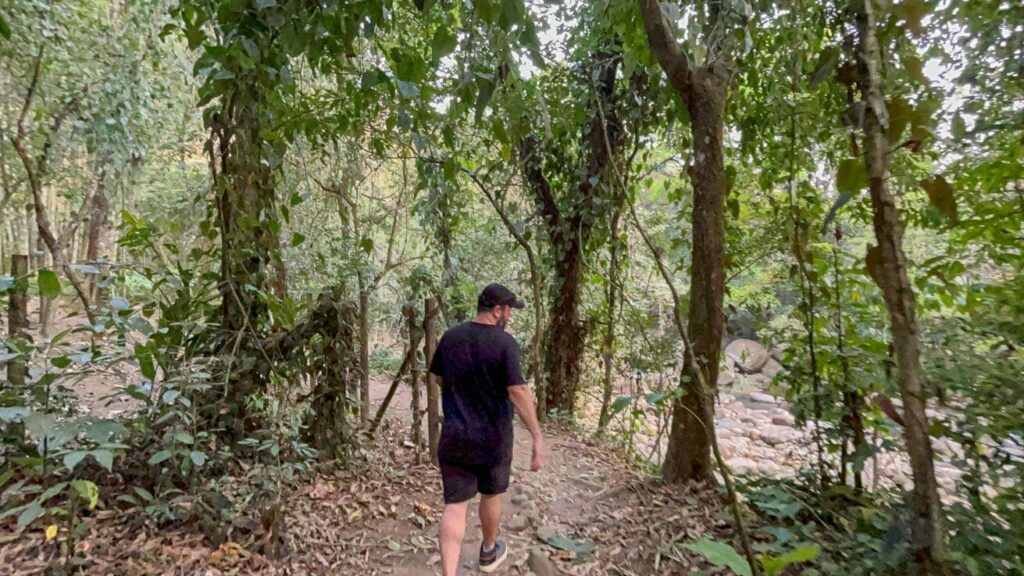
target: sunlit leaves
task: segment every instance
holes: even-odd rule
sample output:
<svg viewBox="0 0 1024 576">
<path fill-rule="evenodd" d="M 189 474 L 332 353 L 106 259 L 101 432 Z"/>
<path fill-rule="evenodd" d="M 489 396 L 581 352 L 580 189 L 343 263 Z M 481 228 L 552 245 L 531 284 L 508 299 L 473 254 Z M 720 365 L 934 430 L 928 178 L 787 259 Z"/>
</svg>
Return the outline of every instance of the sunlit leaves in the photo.
<svg viewBox="0 0 1024 576">
<path fill-rule="evenodd" d="M 40 297 L 52 299 L 58 297 L 61 292 L 61 287 L 60 282 L 56 274 L 50 270 L 40 269 L 37 275 Z"/>
</svg>

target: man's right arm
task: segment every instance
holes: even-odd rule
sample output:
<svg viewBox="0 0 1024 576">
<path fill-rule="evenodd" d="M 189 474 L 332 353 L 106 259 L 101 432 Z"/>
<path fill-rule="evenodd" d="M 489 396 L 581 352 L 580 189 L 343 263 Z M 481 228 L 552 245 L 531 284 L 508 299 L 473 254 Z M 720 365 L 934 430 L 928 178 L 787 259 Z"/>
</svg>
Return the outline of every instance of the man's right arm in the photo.
<svg viewBox="0 0 1024 576">
<path fill-rule="evenodd" d="M 528 385 L 514 385 L 508 387 L 509 398 L 533 438 L 533 456 L 531 464 L 531 470 L 536 471 L 541 469 L 546 461 L 547 453 L 542 432 L 537 418 L 534 400 Z"/>
</svg>

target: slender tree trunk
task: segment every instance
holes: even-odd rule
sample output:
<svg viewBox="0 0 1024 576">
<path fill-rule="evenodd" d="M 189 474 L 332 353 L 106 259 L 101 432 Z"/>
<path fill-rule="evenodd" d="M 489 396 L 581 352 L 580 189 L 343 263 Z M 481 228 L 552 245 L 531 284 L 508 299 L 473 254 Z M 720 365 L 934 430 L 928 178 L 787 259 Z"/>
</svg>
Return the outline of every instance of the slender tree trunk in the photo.
<svg viewBox="0 0 1024 576">
<path fill-rule="evenodd" d="M 359 293 L 358 313 L 359 333 L 358 331 L 359 343 L 360 413 L 360 423 L 363 428 L 368 424 L 370 412 L 369 352 L 369 294 L 367 289 L 362 286 L 363 280 L 360 280 L 361 285 Z"/>
<path fill-rule="evenodd" d="M 610 232 L 610 256 L 608 284 L 606 295 L 606 324 L 602 349 L 602 357 L 604 372 L 602 399 L 598 428 L 600 432 L 604 431 L 611 417 L 611 400 L 613 395 L 614 381 L 615 316 L 619 286 L 619 222 L 621 215 L 621 211 L 617 206 L 612 218 Z"/>
<path fill-rule="evenodd" d="M 833 246 L 834 286 L 836 309 L 837 348 L 841 365 L 844 410 L 843 423 L 851 437 L 854 455 L 859 454 L 863 456 L 866 443 L 866 438 L 863 418 L 864 404 L 863 396 L 851 384 L 849 359 L 846 355 L 845 344 L 845 326 L 843 316 L 843 290 L 839 256 L 839 243 L 842 237 L 841 228 L 836 224 L 835 233 L 835 245 Z M 853 470 L 853 480 L 855 489 L 859 492 L 863 489 L 863 460 L 858 467 L 855 463 Z M 846 458 L 843 458 L 842 473 L 842 482 L 846 483 Z M 844 449 L 846 444 L 844 439 Z"/>
<path fill-rule="evenodd" d="M 908 278 L 898 211 L 889 187 L 888 161 L 889 143 L 884 129 L 888 118 L 881 79 L 881 54 L 876 34 L 874 8 L 870 0 L 856 0 L 855 4 L 858 35 L 858 58 L 859 82 L 865 107 L 864 121 L 864 145 L 873 213 L 873 226 L 878 246 L 874 248 L 881 264 L 877 275 L 890 316 L 893 346 L 897 362 L 897 377 L 904 404 L 905 438 L 914 480 L 911 509 L 912 516 L 911 531 L 913 554 L 922 574 L 940 574 L 945 572 L 943 561 L 944 536 L 941 524 L 941 508 L 936 481 L 926 408 L 927 392 L 920 362 L 920 345 L 915 316 L 915 295 Z"/>
<path fill-rule="evenodd" d="M 409 337 L 411 402 L 412 422 L 411 439 L 416 451 L 416 463 L 420 464 L 420 454 L 423 443 L 422 430 L 422 406 L 420 390 L 420 369 L 418 345 L 421 335 L 421 328 L 416 322 L 416 309 L 410 304 L 404 307 L 403 312 L 406 322 Z"/>
<path fill-rule="evenodd" d="M 109 247 L 110 226 L 109 213 L 109 202 L 104 190 L 100 189 L 94 196 L 91 203 L 88 232 L 88 239 L 85 260 L 92 265 L 100 268 L 100 260 L 110 260 Z M 93 301 L 99 303 L 104 296 L 99 287 L 100 278 L 101 274 L 97 273 L 91 276 L 90 283 L 90 291 Z"/>
<path fill-rule="evenodd" d="M 424 352 L 427 395 L 427 419 L 429 454 L 433 464 L 438 465 L 438 450 L 441 421 L 440 398 L 440 388 L 437 376 L 430 372 L 430 366 L 438 343 L 437 320 L 439 309 L 436 299 L 428 297 L 425 301 L 424 312 Z"/>
<path fill-rule="evenodd" d="M 28 258 L 23 255 L 11 255 L 11 275 L 15 281 L 10 294 L 8 304 L 8 337 L 12 339 L 27 339 L 29 327 L 27 307 L 28 303 Z M 7 377 L 10 384 L 15 387 L 24 386 L 28 368 L 23 360 L 16 360 L 8 363 L 7 368 Z"/>
</svg>

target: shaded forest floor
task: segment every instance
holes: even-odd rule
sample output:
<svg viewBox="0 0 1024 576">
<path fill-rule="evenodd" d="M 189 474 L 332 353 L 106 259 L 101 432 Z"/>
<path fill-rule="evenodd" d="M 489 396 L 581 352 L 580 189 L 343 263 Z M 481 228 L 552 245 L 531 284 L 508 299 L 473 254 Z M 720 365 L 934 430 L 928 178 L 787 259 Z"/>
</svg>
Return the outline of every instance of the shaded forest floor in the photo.
<svg viewBox="0 0 1024 576">
<path fill-rule="evenodd" d="M 436 535 L 442 500 L 439 474 L 430 463 L 417 464 L 417 452 L 408 441 L 411 418 L 408 388 L 403 385 L 376 440 L 365 445 L 345 466 L 325 464 L 283 493 L 279 526 L 284 553 L 263 555 L 268 531 L 202 526 L 200 521 L 161 528 L 137 510 L 102 509 L 86 520 L 84 533 L 75 544 L 77 559 L 71 573 L 136 575 L 151 574 L 348 574 L 439 575 Z M 608 447 L 584 440 L 571 430 L 548 430 L 549 463 L 540 473 L 529 473 L 530 441 L 518 422 L 512 487 L 505 497 L 503 531 L 510 543 L 510 560 L 499 573 L 600 575 L 683 574 L 708 566 L 703 558 L 674 545 L 708 536 L 730 540 L 729 524 L 718 494 L 656 485 Z M 9 574 L 63 573 L 63 536 L 47 543 L 42 527 L 36 526 L 18 535 L 0 527 L 0 563 Z M 477 513 L 472 509 L 462 559 L 462 574 L 473 574 L 480 540 Z M 593 545 L 593 551 L 579 556 L 552 546 L 549 542 Z M 211 487 L 233 500 L 233 485 L 246 483 L 242 478 L 228 478 Z M 375 404 L 385 395 L 387 384 L 379 380 L 372 385 Z M 245 502 L 234 502 L 237 509 L 245 509 Z"/>
</svg>

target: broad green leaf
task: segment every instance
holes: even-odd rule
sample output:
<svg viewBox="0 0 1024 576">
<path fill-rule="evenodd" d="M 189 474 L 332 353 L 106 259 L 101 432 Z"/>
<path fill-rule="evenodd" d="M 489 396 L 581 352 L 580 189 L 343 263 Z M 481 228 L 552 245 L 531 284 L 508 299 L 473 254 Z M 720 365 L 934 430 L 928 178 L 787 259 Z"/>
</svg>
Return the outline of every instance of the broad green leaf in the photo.
<svg viewBox="0 0 1024 576">
<path fill-rule="evenodd" d="M 79 496 L 88 503 L 89 509 L 93 509 L 97 505 L 99 493 L 98 488 L 93 482 L 86 480 L 74 480 L 72 483 L 72 487 Z"/>
<path fill-rule="evenodd" d="M 762 557 L 762 562 L 765 576 L 778 576 L 788 566 L 793 564 L 805 562 L 813 560 L 820 554 L 820 546 L 814 545 L 800 547 L 785 554 L 779 557 L 767 555 Z"/>
<path fill-rule="evenodd" d="M 63 462 L 66 468 L 67 467 L 69 471 L 73 471 L 74 469 L 89 453 L 88 451 L 74 451 L 64 455 Z"/>
<path fill-rule="evenodd" d="M 712 564 L 719 567 L 726 566 L 739 576 L 752 576 L 752 571 L 750 565 L 733 547 L 727 544 L 702 537 L 698 542 L 681 544 L 682 547 L 702 555 Z"/>
<path fill-rule="evenodd" d="M 179 432 L 173 435 L 175 440 L 184 444 L 193 444 L 195 441 L 193 436 L 187 433 L 183 432 Z"/>
<path fill-rule="evenodd" d="M 109 471 L 112 471 L 113 461 L 114 456 L 112 452 L 108 450 L 93 450 L 91 453 L 98 463 Z"/>
<path fill-rule="evenodd" d="M 200 451 L 191 451 L 190 458 L 196 467 L 202 467 L 205 463 L 207 461 L 207 457 L 205 453 Z"/>
<path fill-rule="evenodd" d="M 63 369 L 66 368 L 72 364 L 72 360 L 66 356 L 51 358 L 50 362 L 53 366 L 59 369 Z"/>
<path fill-rule="evenodd" d="M 296 247 L 299 246 L 305 242 L 306 238 L 303 234 L 297 232 L 293 234 L 291 242 L 292 247 Z"/>
<path fill-rule="evenodd" d="M 568 538 L 560 534 L 553 534 L 543 540 L 548 544 L 556 548 L 573 553 L 579 558 L 587 555 L 596 549 L 596 545 L 591 542 L 582 541 Z"/>
<path fill-rule="evenodd" d="M 475 121 L 479 122 L 482 117 L 484 112 L 486 109 L 495 89 L 495 85 L 493 81 L 481 78 L 478 78 L 478 94 L 475 106 Z"/>
<path fill-rule="evenodd" d="M 44 509 L 38 501 L 34 501 L 22 510 L 17 519 L 17 526 L 20 528 L 24 528 L 44 513 Z"/>
<path fill-rule="evenodd" d="M 41 297 L 50 299 L 58 297 L 61 292 L 60 282 L 56 274 L 50 270 L 39 270 L 37 275 L 38 279 L 39 292 Z"/>
<path fill-rule="evenodd" d="M 2 15 L 0 15 L 0 36 L 4 37 L 5 39 L 10 40 L 11 36 L 11 29 Z"/>
<path fill-rule="evenodd" d="M 148 464 L 153 465 L 158 464 L 169 459 L 173 454 L 168 450 L 163 450 L 156 453 L 148 459 Z"/>
<path fill-rule="evenodd" d="M 454 31 L 449 26 L 442 26 L 435 34 L 431 42 L 431 58 L 436 61 L 453 52 L 457 45 L 457 37 Z"/>
<path fill-rule="evenodd" d="M 836 178 L 836 188 L 841 193 L 845 192 L 854 195 L 869 185 L 869 179 L 865 163 L 861 159 L 851 158 L 840 161 L 837 171 Z"/>
<path fill-rule="evenodd" d="M 148 354 L 142 356 L 138 359 L 140 370 L 143 376 L 149 380 L 155 379 L 156 375 L 156 368 L 152 356 Z"/>
<path fill-rule="evenodd" d="M 617 414 L 621 412 L 627 408 L 632 401 L 632 396 L 621 396 L 614 401 L 611 405 L 610 410 L 612 414 Z"/>
<path fill-rule="evenodd" d="M 834 220 L 839 210 L 849 202 L 853 198 L 853 194 L 847 191 L 843 191 L 839 195 L 828 211 L 822 225 L 823 232 Z"/>
</svg>

